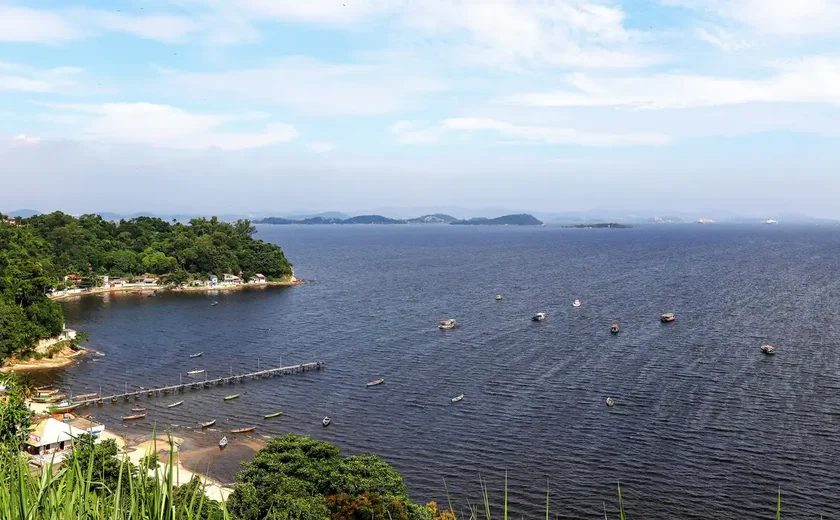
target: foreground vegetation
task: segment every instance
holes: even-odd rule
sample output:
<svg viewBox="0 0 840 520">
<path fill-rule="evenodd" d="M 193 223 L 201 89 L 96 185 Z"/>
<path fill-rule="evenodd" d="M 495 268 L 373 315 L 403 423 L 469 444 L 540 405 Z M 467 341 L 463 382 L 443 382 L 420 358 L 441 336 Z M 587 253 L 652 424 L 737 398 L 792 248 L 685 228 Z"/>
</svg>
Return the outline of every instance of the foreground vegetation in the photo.
<svg viewBox="0 0 840 520">
<path fill-rule="evenodd" d="M 139 277 L 149 274 L 160 277 L 164 283 L 181 284 L 193 278 L 206 279 L 209 274 L 240 273 L 246 280 L 259 272 L 271 280 L 284 279 L 292 274 L 292 268 L 279 247 L 253 238 L 256 229 L 245 219 L 230 224 L 216 219 L 192 219 L 189 224 L 169 223 L 158 218 L 140 217 L 115 223 L 94 215 L 84 215 L 78 218 L 59 212 L 18 220 L 13 224 L 0 222 L 0 359 L 30 347 L 40 339 L 54 336 L 62 331 L 64 320 L 61 307 L 46 296 L 49 290 L 68 285 L 63 279 L 68 275 L 81 276 L 80 287 L 99 286 L 103 276 Z"/>
</svg>

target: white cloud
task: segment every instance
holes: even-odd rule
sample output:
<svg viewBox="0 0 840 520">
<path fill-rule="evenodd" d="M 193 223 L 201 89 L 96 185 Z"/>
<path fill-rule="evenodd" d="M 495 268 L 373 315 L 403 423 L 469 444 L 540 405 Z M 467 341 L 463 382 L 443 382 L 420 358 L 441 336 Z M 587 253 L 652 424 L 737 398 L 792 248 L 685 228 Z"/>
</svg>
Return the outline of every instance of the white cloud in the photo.
<svg viewBox="0 0 840 520">
<path fill-rule="evenodd" d="M 774 74 L 761 79 L 736 79 L 686 74 L 662 74 L 650 76 L 596 77 L 581 73 L 566 75 L 569 88 L 564 90 L 523 94 L 511 97 L 509 101 L 515 104 L 548 107 L 562 107 L 625 106 L 642 109 L 661 109 L 740 104 L 747 103 L 840 103 L 840 58 L 831 56 L 816 56 L 802 59 L 773 63 Z"/>
<path fill-rule="evenodd" d="M 748 48 L 752 46 L 750 42 L 739 38 L 730 32 L 720 27 L 715 26 L 707 28 L 697 28 L 695 31 L 696 36 L 701 40 L 711 44 L 727 52 L 736 51 Z"/>
<path fill-rule="evenodd" d="M 147 103 L 107 103 L 103 104 L 41 104 L 52 109 L 59 115 L 70 115 L 75 138 L 98 141 L 149 145 L 169 148 L 196 149 L 215 147 L 225 150 L 247 149 L 281 143 L 295 139 L 299 135 L 293 125 L 270 122 L 257 131 L 245 132 L 227 131 L 225 127 L 231 124 L 265 119 L 264 115 L 251 113 L 231 114 L 196 114 L 172 106 Z"/>
<path fill-rule="evenodd" d="M 311 142 L 306 144 L 307 149 L 314 153 L 321 154 L 329 153 L 335 149 L 335 144 L 328 142 Z"/>
<path fill-rule="evenodd" d="M 55 44 L 81 37 L 82 33 L 60 16 L 52 12 L 20 7 L 0 5 L 0 41 L 25 42 L 35 42 Z"/>
<path fill-rule="evenodd" d="M 840 24 L 840 4 L 835 0 L 662 0 L 668 4 L 703 10 L 714 13 L 719 16 L 739 22 L 749 27 L 755 32 L 764 34 L 789 37 L 811 34 L 834 34 Z"/>
<path fill-rule="evenodd" d="M 61 67 L 42 69 L 21 64 L 0 62 L 0 92 L 7 91 L 42 93 L 65 93 L 75 87 L 79 86 L 79 79 L 83 70 L 76 67 Z"/>
<path fill-rule="evenodd" d="M 39 136 L 29 136 L 21 134 L 14 137 L 13 140 L 14 144 L 21 145 L 34 145 L 40 143 L 41 139 Z"/>
<path fill-rule="evenodd" d="M 102 11 L 83 11 L 73 16 L 84 19 L 79 23 L 89 25 L 92 30 L 115 32 L 123 32 L 147 39 L 167 43 L 176 43 L 184 40 L 186 36 L 197 30 L 198 24 L 189 18 L 181 16 L 161 15 L 155 15 L 135 16 L 118 13 Z"/>
</svg>

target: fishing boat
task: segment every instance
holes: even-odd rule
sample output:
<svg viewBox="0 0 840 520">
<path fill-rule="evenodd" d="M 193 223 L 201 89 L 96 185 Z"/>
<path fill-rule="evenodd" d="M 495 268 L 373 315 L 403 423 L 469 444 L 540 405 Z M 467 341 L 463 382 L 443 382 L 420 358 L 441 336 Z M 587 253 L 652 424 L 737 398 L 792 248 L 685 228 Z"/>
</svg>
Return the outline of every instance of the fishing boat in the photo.
<svg viewBox="0 0 840 520">
<path fill-rule="evenodd" d="M 379 379 L 366 383 L 366 387 L 376 386 L 384 383 L 386 379 L 382 378 L 380 379 Z"/>
<path fill-rule="evenodd" d="M 38 403 L 53 403 L 58 402 L 64 400 L 67 396 L 64 394 L 52 394 L 54 395 L 33 397 L 31 401 Z"/>
<path fill-rule="evenodd" d="M 613 407 L 615 403 L 615 401 L 610 397 L 609 396 L 606 400 L 606 403 L 607 407 Z"/>
<path fill-rule="evenodd" d="M 184 401 L 180 401 L 167 405 L 167 408 L 173 408 L 182 405 Z"/>
<path fill-rule="evenodd" d="M 454 319 L 444 319 L 446 320 L 442 320 L 439 324 L 438 327 L 443 330 L 447 330 L 454 329 L 456 326 L 456 320 Z"/>
<path fill-rule="evenodd" d="M 618 334 L 619 332 L 619 324 L 616 322 L 615 322 L 611 325 L 610 332 L 613 334 Z"/>
<path fill-rule="evenodd" d="M 138 420 L 142 419 L 146 417 L 146 416 L 145 412 L 141 414 L 131 415 L 122 417 L 122 420 L 125 421 Z"/>
<path fill-rule="evenodd" d="M 218 305 L 218 301 L 215 301 L 211 303 L 211 306 L 215 306 Z"/>
<path fill-rule="evenodd" d="M 194 358 L 201 357 L 203 354 L 203 352 L 199 352 L 197 353 L 191 354 L 190 353 L 189 358 Z"/>
<path fill-rule="evenodd" d="M 187 374 L 191 376 L 198 375 L 206 372 L 205 371 L 204 369 L 203 369 L 199 369 L 201 370 L 196 370 L 188 371 Z"/>
<path fill-rule="evenodd" d="M 497 301 L 501 301 L 503 298 L 504 297 L 500 294 L 498 294 L 495 296 L 495 300 Z"/>
<path fill-rule="evenodd" d="M 456 403 L 461 401 L 463 400 L 465 396 L 464 394 L 461 394 L 451 399 L 452 404 L 453 403 Z"/>
<path fill-rule="evenodd" d="M 46 386 L 42 387 L 35 388 L 39 396 L 42 395 L 47 396 L 56 394 L 60 391 L 59 388 L 52 386 Z"/>
<path fill-rule="evenodd" d="M 323 426 L 326 427 L 331 423 L 331 421 L 328 416 L 325 416 L 323 420 L 322 421 Z"/>
<path fill-rule="evenodd" d="M 65 401 L 57 404 L 58 405 L 48 407 L 47 409 L 50 414 L 63 413 L 71 412 L 72 411 L 81 405 L 81 403 L 69 403 Z"/>
<path fill-rule="evenodd" d="M 660 316 L 660 321 L 663 323 L 667 323 L 674 322 L 676 318 L 675 314 L 673 313 L 665 313 Z"/>
<path fill-rule="evenodd" d="M 243 428 L 242 428 L 231 430 L 231 433 L 234 434 L 246 433 L 251 432 L 255 430 L 255 427 L 245 427 Z"/>
<path fill-rule="evenodd" d="M 773 355 L 777 352 L 776 351 L 774 347 L 770 345 L 761 345 L 760 350 L 764 353 L 768 355 Z"/>
<path fill-rule="evenodd" d="M 144 407 L 135 407 L 137 408 L 132 408 L 131 411 L 135 413 L 144 413 L 148 410 Z"/>
<path fill-rule="evenodd" d="M 532 321 L 544 321 L 547 315 L 543 312 L 538 312 L 532 317 Z"/>
<path fill-rule="evenodd" d="M 573 303 L 573 307 L 580 307 L 581 305 L 581 301 L 579 299 L 575 299 Z"/>
<path fill-rule="evenodd" d="M 239 398 L 240 396 L 240 394 L 234 394 L 226 396 L 224 398 L 225 401 L 228 401 Z"/>
<path fill-rule="evenodd" d="M 227 446 L 228 442 L 226 436 L 223 436 L 221 440 L 219 441 L 219 445 L 220 449 L 224 449 Z"/>
<path fill-rule="evenodd" d="M 201 423 L 201 428 L 207 428 L 212 426 L 215 425 L 216 421 L 216 419 L 214 419 L 209 421 Z"/>
<path fill-rule="evenodd" d="M 282 415 L 282 412 L 276 412 L 272 413 L 264 415 L 264 419 L 269 419 L 277 417 Z"/>
</svg>

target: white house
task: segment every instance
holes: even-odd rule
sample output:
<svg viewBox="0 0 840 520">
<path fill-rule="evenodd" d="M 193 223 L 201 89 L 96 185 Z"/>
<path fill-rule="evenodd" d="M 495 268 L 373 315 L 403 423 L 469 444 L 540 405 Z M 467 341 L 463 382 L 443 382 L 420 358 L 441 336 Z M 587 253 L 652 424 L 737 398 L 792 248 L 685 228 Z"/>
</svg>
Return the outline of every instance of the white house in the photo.
<svg viewBox="0 0 840 520">
<path fill-rule="evenodd" d="M 62 460 L 67 453 L 72 450 L 74 440 L 83 434 L 92 433 L 98 438 L 105 426 L 83 419 L 77 419 L 73 422 L 82 421 L 83 428 L 75 428 L 72 423 L 66 423 L 50 417 L 37 424 L 24 443 L 24 450 L 42 461 L 52 459 L 57 461 Z"/>
<path fill-rule="evenodd" d="M 240 277 L 232 274 L 223 274 L 223 280 L 225 283 L 234 284 L 240 284 L 242 280 L 241 279 Z"/>
<path fill-rule="evenodd" d="M 218 285 L 218 277 L 215 275 L 210 275 L 207 284 L 210 287 L 214 287 Z"/>
<path fill-rule="evenodd" d="M 252 283 L 261 284 L 266 283 L 266 277 L 262 274 L 258 273 L 253 277 L 249 279 L 250 283 Z"/>
</svg>

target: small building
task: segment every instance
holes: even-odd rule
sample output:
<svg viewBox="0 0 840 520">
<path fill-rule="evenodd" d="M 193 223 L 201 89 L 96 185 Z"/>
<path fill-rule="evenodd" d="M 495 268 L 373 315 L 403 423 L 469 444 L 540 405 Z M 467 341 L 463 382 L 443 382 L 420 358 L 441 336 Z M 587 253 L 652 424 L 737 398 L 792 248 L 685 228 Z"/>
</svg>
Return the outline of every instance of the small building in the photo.
<svg viewBox="0 0 840 520">
<path fill-rule="evenodd" d="M 71 340 L 75 339 L 77 336 L 77 331 L 73 329 L 64 328 L 62 332 L 58 336 L 60 341 Z"/>
<path fill-rule="evenodd" d="M 215 275 L 210 275 L 207 284 L 210 287 L 214 287 L 218 285 L 218 277 Z"/>
<path fill-rule="evenodd" d="M 250 279 L 251 283 L 255 283 L 260 284 L 266 283 L 266 277 L 262 274 L 258 273 L 253 277 Z"/>
<path fill-rule="evenodd" d="M 125 284 L 125 280 L 121 277 L 117 276 L 103 276 L 103 287 L 109 288 L 120 287 Z"/>
<path fill-rule="evenodd" d="M 77 286 L 81 283 L 82 277 L 78 275 L 74 274 L 69 274 L 64 277 L 64 282 L 68 283 L 72 283 L 72 284 Z"/>
<path fill-rule="evenodd" d="M 156 278 L 146 277 L 147 278 L 143 278 L 142 283 L 145 285 L 153 285 L 157 284 L 158 280 Z"/>
<path fill-rule="evenodd" d="M 240 284 L 242 281 L 240 277 L 232 274 L 223 274 L 223 280 L 225 283 L 232 284 Z"/>
<path fill-rule="evenodd" d="M 88 420 L 82 419 L 84 428 L 76 428 L 70 423 L 66 423 L 50 417 L 37 424 L 24 443 L 23 449 L 28 453 L 43 460 L 53 459 L 57 461 L 63 459 L 66 454 L 72 450 L 74 440 L 81 435 L 96 431 L 97 439 L 105 427 Z"/>
</svg>

